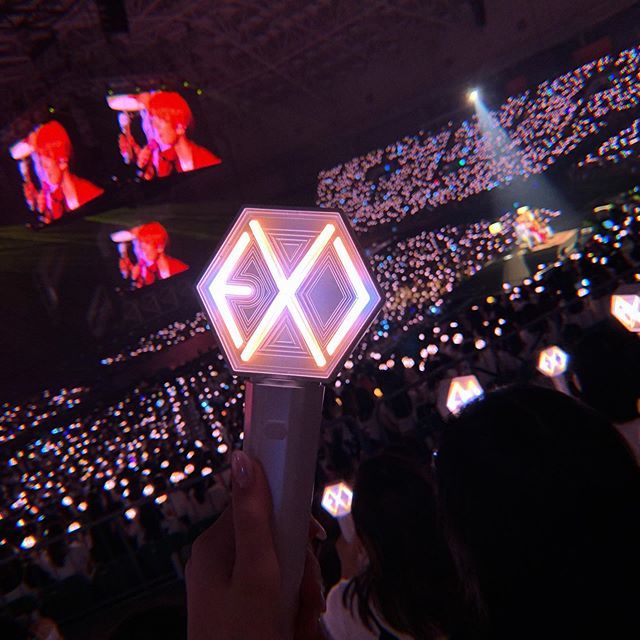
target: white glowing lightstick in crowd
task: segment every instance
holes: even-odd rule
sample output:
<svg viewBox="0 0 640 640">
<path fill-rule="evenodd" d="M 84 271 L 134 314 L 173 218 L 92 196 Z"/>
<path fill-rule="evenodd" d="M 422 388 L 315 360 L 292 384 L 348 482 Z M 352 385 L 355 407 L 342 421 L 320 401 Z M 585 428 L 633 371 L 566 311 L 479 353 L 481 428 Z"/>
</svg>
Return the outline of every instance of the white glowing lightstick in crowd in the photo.
<svg viewBox="0 0 640 640">
<path fill-rule="evenodd" d="M 447 389 L 445 406 L 450 414 L 457 415 L 462 409 L 462 408 L 471 402 L 483 396 L 484 391 L 480 383 L 475 375 L 467 375 L 453 378 L 450 382 Z"/>
<path fill-rule="evenodd" d="M 568 367 L 569 355 L 556 345 L 547 348 L 540 352 L 537 367 L 538 371 L 550 378 L 555 388 L 559 391 L 568 395 L 571 395 L 564 375 Z"/>
<path fill-rule="evenodd" d="M 611 313 L 628 331 L 635 333 L 640 334 L 640 284 L 631 284 L 620 287 L 611 297 Z"/>
<path fill-rule="evenodd" d="M 321 503 L 323 508 L 332 516 L 337 519 L 342 534 L 346 541 L 350 543 L 354 541 L 356 536 L 354 523 L 351 514 L 351 510 L 353 495 L 351 488 L 344 482 L 339 482 L 326 486 L 324 490 Z"/>
<path fill-rule="evenodd" d="M 332 210 L 290 210 L 247 207 L 241 211 L 197 284 L 197 290 L 226 359 L 234 373 L 250 375 L 245 400 L 245 449 L 262 463 L 269 482 L 273 500 L 276 547 L 281 566 L 283 591 L 287 604 L 293 613 L 304 566 L 324 389 L 321 383 L 331 379 L 373 319 L 382 303 L 382 296 L 342 214 Z"/>
</svg>

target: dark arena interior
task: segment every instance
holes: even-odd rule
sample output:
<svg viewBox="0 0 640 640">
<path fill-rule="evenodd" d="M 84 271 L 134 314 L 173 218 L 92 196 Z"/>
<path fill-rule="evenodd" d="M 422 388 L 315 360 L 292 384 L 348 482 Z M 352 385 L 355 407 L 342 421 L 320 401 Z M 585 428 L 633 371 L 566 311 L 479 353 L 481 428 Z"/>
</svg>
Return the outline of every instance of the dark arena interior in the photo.
<svg viewBox="0 0 640 640">
<path fill-rule="evenodd" d="M 627 0 L 219 0 L 0 0 L 0 357 L 0 636 L 3 640 L 398 639 L 638 637 L 640 508 L 640 3 Z M 287 501 L 296 495 L 311 505 L 316 533 L 291 605 L 287 600 L 282 532 L 295 529 Z M 279 443 L 306 432 L 314 496 L 305 494 L 299 442 L 276 490 L 271 455 L 258 453 L 261 428 Z M 281 389 L 325 389 L 319 405 L 305 401 L 301 420 L 260 422 L 258 384 L 271 384 L 265 412 L 277 412 Z M 270 241 L 255 217 L 240 236 L 240 225 L 253 209 L 283 210 Z M 337 234 L 325 250 L 299 225 L 340 211 L 323 232 Z M 242 302 L 272 288 L 271 301 Z M 340 496 L 325 489 L 342 482 Z"/>
</svg>

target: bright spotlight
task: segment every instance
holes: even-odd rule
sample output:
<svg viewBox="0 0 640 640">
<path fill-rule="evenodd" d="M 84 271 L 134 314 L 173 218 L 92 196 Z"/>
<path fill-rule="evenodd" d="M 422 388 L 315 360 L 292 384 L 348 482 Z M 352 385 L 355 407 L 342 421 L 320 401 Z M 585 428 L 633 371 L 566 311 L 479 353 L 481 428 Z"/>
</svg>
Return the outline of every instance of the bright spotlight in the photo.
<svg viewBox="0 0 640 640">
<path fill-rule="evenodd" d="M 469 102 L 473 103 L 475 104 L 478 100 L 480 96 L 480 92 L 477 88 L 473 88 L 475 89 L 470 90 L 467 95 Z"/>
</svg>

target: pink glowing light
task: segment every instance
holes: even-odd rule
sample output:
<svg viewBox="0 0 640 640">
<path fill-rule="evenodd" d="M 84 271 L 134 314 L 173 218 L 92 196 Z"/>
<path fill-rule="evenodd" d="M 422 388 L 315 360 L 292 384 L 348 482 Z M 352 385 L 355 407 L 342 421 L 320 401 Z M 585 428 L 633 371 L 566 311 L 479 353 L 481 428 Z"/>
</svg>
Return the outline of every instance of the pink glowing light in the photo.
<svg viewBox="0 0 640 640">
<path fill-rule="evenodd" d="M 232 369 L 238 373 L 256 373 L 328 380 L 332 377 L 382 303 L 382 297 L 341 214 L 330 210 L 289 210 L 244 208 L 196 287 Z"/>
</svg>

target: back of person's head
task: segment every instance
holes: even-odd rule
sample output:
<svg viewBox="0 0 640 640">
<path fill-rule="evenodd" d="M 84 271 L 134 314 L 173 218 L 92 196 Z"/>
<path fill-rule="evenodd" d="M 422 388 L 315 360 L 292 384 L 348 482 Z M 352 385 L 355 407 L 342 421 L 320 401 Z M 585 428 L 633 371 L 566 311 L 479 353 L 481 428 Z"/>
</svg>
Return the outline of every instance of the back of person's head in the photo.
<svg viewBox="0 0 640 640">
<path fill-rule="evenodd" d="M 363 422 L 367 422 L 371 417 L 375 409 L 375 400 L 373 395 L 366 389 L 362 387 L 355 387 L 355 394 L 357 405 L 358 419 Z"/>
<path fill-rule="evenodd" d="M 411 399 L 407 392 L 403 391 L 396 394 L 390 399 L 389 405 L 394 416 L 398 419 L 403 419 L 407 418 L 411 415 L 413 408 Z"/>
<path fill-rule="evenodd" d="M 423 462 L 398 452 L 381 454 L 363 462 L 359 468 L 355 482 L 352 512 L 356 530 L 369 558 L 369 566 L 352 580 L 345 593 L 345 604 L 355 608 L 364 624 L 374 630 L 372 604 L 397 631 L 409 633 L 417 638 L 437 638 L 452 631 L 454 626 L 461 623 L 457 585 L 454 566 L 438 525 L 435 493 Z"/>
<path fill-rule="evenodd" d="M 484 612 L 490 637 L 597 637 L 625 637 L 636 626 L 639 570 L 637 546 L 640 535 L 640 485 L 637 463 L 611 424 L 602 416 L 564 394 L 541 388 L 524 387 L 501 390 L 474 404 L 444 430 L 436 464 L 443 518 L 459 572 L 468 594 L 478 609 Z"/>
</svg>

